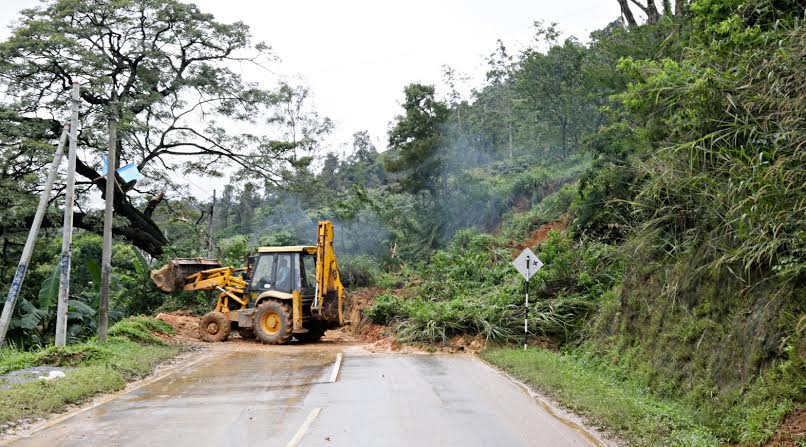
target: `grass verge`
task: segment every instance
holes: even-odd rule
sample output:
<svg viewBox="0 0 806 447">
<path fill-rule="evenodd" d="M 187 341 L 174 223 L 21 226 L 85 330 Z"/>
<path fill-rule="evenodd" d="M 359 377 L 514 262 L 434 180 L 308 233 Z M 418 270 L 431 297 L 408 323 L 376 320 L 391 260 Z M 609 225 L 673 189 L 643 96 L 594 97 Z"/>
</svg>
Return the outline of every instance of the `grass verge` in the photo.
<svg viewBox="0 0 806 447">
<path fill-rule="evenodd" d="M 119 390 L 125 386 L 127 382 L 148 375 L 161 362 L 176 355 L 179 351 L 178 347 L 166 344 L 153 333 L 172 334 L 172 328 L 163 322 L 145 317 L 132 317 L 117 323 L 109 331 L 110 338 L 107 343 L 101 344 L 94 340 L 61 348 L 51 347 L 32 352 L 23 352 L 7 348 L 0 350 L 0 374 L 28 367 L 46 365 L 71 367 L 65 378 L 51 381 L 37 381 L 14 385 L 10 388 L 0 390 L 0 434 L 4 423 L 24 418 L 37 417 L 61 410 L 68 404 L 80 403 L 97 394 Z"/>
<path fill-rule="evenodd" d="M 722 445 L 719 439 L 706 427 L 700 423 L 694 410 L 684 405 L 656 398 L 645 388 L 636 383 L 621 378 L 617 372 L 589 359 L 532 348 L 527 351 L 517 348 L 495 347 L 482 352 L 482 357 L 559 402 L 576 413 L 584 416 L 592 422 L 624 439 L 634 446 L 659 446 L 714 447 Z"/>
</svg>

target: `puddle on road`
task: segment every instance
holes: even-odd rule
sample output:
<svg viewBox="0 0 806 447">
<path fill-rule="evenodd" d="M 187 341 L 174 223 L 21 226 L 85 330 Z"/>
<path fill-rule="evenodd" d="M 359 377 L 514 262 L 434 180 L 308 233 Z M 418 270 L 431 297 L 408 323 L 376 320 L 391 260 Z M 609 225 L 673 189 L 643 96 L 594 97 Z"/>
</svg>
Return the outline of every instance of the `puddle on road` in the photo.
<svg viewBox="0 0 806 447">
<path fill-rule="evenodd" d="M 29 438 L 20 439 L 14 446 L 33 446 L 140 445 L 161 445 L 178 442 L 178 445 L 206 445 L 228 441 L 242 441 L 241 445 L 255 445 L 255 440 L 269 440 L 279 435 L 285 427 L 283 422 L 299 411 L 308 394 L 315 384 L 325 382 L 336 355 L 331 350 L 269 350 L 258 348 L 253 350 L 221 351 L 202 361 L 109 402 L 65 420 Z M 90 439 L 98 444 L 86 444 Z M 218 428 L 210 421 L 217 421 Z"/>
</svg>

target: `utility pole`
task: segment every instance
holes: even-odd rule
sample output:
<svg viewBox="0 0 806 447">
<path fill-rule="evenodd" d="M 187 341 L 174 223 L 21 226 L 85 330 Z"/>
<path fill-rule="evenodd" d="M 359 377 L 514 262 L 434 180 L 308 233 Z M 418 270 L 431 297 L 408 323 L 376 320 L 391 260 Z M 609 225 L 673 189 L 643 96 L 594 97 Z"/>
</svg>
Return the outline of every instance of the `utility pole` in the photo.
<svg viewBox="0 0 806 447">
<path fill-rule="evenodd" d="M 104 213 L 103 236 L 99 314 L 98 333 L 99 341 L 103 343 L 107 341 L 108 315 L 109 289 L 111 272 L 112 242 L 112 231 L 115 187 L 117 162 L 116 164 L 117 128 L 118 121 L 117 114 L 117 95 L 113 92 L 108 119 L 108 165 L 105 189 L 105 208 Z"/>
<path fill-rule="evenodd" d="M 214 254 L 213 229 L 213 221 L 215 209 L 216 197 L 216 192 L 217 191 L 213 190 L 213 194 L 212 203 L 210 208 L 210 212 L 208 228 L 208 259 L 212 259 Z"/>
<path fill-rule="evenodd" d="M 44 187 L 21 257 L 7 296 L 0 320 L 0 347 L 4 343 L 15 305 L 30 262 L 40 226 L 48 206 L 52 189 L 63 154 L 69 128 L 69 124 L 65 122 L 57 147 Z"/>
<path fill-rule="evenodd" d="M 78 82 L 74 81 L 72 85 L 72 96 L 68 163 L 65 194 L 64 216 L 62 250 L 60 261 L 60 283 L 57 308 L 55 346 L 66 346 L 66 341 L 68 305 L 69 297 L 72 243 L 74 194 L 77 142 L 77 135 L 80 99 L 79 93 L 80 89 Z"/>
</svg>

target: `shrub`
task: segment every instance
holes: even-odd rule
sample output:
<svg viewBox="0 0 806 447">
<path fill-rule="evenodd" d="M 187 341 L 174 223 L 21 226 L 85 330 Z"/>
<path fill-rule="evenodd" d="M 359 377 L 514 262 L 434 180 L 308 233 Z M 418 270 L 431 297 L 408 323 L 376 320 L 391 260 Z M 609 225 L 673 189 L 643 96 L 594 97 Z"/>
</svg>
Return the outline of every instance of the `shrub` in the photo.
<svg viewBox="0 0 806 447">
<path fill-rule="evenodd" d="M 117 323 L 109 329 L 108 335 L 111 337 L 117 337 L 126 338 L 136 342 L 151 344 L 164 344 L 163 340 L 153 334 L 155 333 L 162 334 L 174 334 L 173 328 L 168 324 L 162 321 L 146 317 L 139 316 L 128 318 Z"/>
<path fill-rule="evenodd" d="M 363 310 L 363 315 L 371 320 L 374 324 L 388 325 L 405 316 L 406 314 L 406 309 L 404 300 L 396 296 L 388 294 L 384 294 L 377 297 L 372 305 Z"/>
<path fill-rule="evenodd" d="M 365 287 L 375 284 L 376 279 L 380 274 L 377 260 L 372 257 L 364 255 L 359 255 L 355 256 L 344 256 L 340 258 L 339 269 L 340 276 L 342 281 L 346 287 Z"/>
</svg>

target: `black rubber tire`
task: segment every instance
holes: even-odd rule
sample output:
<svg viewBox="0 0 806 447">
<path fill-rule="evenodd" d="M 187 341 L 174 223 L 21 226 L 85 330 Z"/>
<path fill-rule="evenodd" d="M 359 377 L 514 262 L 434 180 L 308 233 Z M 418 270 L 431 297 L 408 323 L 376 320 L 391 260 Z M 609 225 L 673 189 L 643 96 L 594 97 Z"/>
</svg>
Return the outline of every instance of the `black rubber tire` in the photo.
<svg viewBox="0 0 806 447">
<path fill-rule="evenodd" d="M 304 327 L 309 330 L 307 333 L 294 335 L 299 341 L 304 342 L 315 342 L 319 340 L 325 333 L 326 329 L 324 324 L 319 322 L 314 322 L 307 325 Z"/>
<path fill-rule="evenodd" d="M 208 342 L 218 342 L 225 341 L 231 332 L 231 324 L 226 315 L 220 312 L 210 312 L 200 318 L 199 327 L 199 335 L 202 340 Z"/>
<path fill-rule="evenodd" d="M 255 334 L 260 341 L 267 344 L 275 344 L 275 345 L 288 343 L 292 337 L 293 324 L 290 303 L 287 304 L 278 300 L 267 300 L 261 304 L 255 313 L 253 319 L 253 326 Z M 275 324 L 263 324 L 263 318 L 270 320 Z"/>
<path fill-rule="evenodd" d="M 238 333 L 242 339 L 249 340 L 253 340 L 257 337 L 253 328 L 238 328 Z"/>
</svg>

